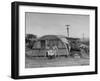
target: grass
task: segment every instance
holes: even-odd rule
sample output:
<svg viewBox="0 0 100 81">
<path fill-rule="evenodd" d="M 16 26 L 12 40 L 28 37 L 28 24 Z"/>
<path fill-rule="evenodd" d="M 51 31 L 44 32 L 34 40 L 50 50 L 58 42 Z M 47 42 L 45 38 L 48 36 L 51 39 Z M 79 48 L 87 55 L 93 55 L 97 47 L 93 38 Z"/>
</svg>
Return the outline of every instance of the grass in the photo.
<svg viewBox="0 0 100 81">
<path fill-rule="evenodd" d="M 65 57 L 59 57 L 51 59 L 49 59 L 45 57 L 33 57 L 29 58 L 31 57 L 26 57 L 25 60 L 25 68 L 33 68 L 46 67 L 55 67 L 68 66 L 80 66 L 89 65 L 89 58 L 79 58 Z"/>
</svg>

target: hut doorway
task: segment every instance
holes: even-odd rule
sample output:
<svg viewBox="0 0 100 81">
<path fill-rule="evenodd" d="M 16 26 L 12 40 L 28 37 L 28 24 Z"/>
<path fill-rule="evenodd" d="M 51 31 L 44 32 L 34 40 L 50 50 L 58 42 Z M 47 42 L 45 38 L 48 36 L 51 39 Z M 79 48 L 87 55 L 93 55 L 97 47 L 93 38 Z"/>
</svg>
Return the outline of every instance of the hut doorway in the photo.
<svg viewBox="0 0 100 81">
<path fill-rule="evenodd" d="M 45 40 L 41 40 L 41 48 L 44 49 L 45 49 Z"/>
</svg>

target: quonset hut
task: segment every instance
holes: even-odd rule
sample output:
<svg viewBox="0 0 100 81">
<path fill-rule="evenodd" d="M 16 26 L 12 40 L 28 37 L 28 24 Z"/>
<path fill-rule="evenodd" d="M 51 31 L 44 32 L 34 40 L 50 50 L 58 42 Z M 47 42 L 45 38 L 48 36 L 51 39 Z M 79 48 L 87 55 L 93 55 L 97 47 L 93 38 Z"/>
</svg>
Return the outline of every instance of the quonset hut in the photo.
<svg viewBox="0 0 100 81">
<path fill-rule="evenodd" d="M 70 47 L 69 43 L 65 36 L 61 35 L 46 35 L 44 36 L 43 36 L 39 38 L 38 38 L 33 47 L 32 56 L 45 56 L 46 52 L 48 49 L 48 47 L 51 47 L 56 46 L 58 50 L 57 52 L 57 56 L 68 56 L 69 55 Z"/>
</svg>

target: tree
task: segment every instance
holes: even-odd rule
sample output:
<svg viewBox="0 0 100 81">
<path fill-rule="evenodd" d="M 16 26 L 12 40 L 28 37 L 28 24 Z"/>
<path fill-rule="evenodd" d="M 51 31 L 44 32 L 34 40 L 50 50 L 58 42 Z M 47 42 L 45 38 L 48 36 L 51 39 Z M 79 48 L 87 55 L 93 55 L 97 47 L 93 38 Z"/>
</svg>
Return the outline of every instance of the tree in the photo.
<svg viewBox="0 0 100 81">
<path fill-rule="evenodd" d="M 26 34 L 25 39 L 26 47 L 32 49 L 33 46 L 37 38 L 37 36 L 32 34 Z"/>
</svg>

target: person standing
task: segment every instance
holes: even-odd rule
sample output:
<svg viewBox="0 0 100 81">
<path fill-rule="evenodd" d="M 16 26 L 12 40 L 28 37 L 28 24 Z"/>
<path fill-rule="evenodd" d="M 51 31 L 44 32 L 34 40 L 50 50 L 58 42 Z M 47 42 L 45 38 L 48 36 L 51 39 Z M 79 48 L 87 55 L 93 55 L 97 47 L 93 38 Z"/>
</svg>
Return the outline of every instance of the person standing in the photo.
<svg viewBox="0 0 100 81">
<path fill-rule="evenodd" d="M 56 57 L 58 54 L 58 49 L 56 45 L 54 45 L 53 48 L 54 56 Z"/>
</svg>

